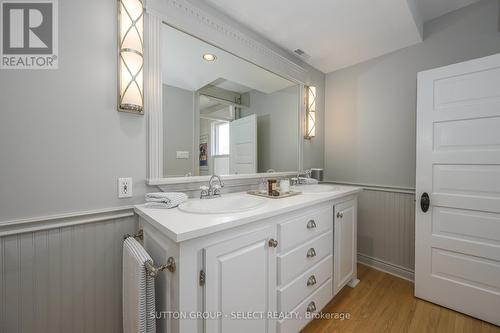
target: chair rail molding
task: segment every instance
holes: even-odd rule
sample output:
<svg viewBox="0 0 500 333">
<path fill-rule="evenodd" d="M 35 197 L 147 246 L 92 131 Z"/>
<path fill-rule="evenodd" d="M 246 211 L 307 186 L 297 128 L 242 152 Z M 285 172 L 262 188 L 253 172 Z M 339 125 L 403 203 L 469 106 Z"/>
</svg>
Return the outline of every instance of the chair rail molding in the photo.
<svg viewBox="0 0 500 333">
<path fill-rule="evenodd" d="M 18 234 L 28 233 L 72 226 L 106 221 L 125 218 L 134 216 L 133 206 L 126 206 L 120 207 L 71 213 L 50 216 L 21 219 L 6 221 L 0 221 L 0 237 Z"/>
<path fill-rule="evenodd" d="M 161 71 L 161 25 L 166 24 L 202 40 L 296 83 L 303 89 L 308 77 L 308 70 L 300 65 L 301 61 L 297 58 L 297 63 L 286 57 L 247 34 L 225 22 L 220 18 L 193 4 L 186 0 L 147 0 L 145 4 L 146 13 L 145 38 L 145 63 L 146 69 L 145 106 L 148 119 L 149 134 L 148 147 L 148 169 L 147 181 L 148 185 L 161 185 L 174 184 L 178 187 L 179 181 L 174 178 L 163 178 L 163 145 Z M 299 138 L 302 138 L 304 129 L 301 121 L 305 113 L 302 93 L 299 96 Z M 303 140 L 299 140 L 298 157 L 299 161 L 298 169 L 302 169 L 303 145 Z M 182 177 L 182 183 L 208 181 L 209 176 L 203 176 L 203 179 L 194 179 Z M 272 177 L 273 173 L 268 174 L 250 175 L 237 177 L 257 179 L 261 177 Z M 233 181 L 228 177 L 229 182 Z"/>
</svg>

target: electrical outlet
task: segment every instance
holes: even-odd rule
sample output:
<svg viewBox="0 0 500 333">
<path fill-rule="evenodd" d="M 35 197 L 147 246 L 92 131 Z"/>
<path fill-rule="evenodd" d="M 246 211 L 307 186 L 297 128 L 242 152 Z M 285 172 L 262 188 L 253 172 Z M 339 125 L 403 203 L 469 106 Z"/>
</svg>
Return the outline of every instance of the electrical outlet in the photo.
<svg viewBox="0 0 500 333">
<path fill-rule="evenodd" d="M 118 181 L 118 198 L 129 198 L 133 196 L 133 183 L 132 178 L 119 178 Z"/>
<path fill-rule="evenodd" d="M 179 159 L 189 159 L 189 151 L 176 151 L 176 158 Z"/>
</svg>

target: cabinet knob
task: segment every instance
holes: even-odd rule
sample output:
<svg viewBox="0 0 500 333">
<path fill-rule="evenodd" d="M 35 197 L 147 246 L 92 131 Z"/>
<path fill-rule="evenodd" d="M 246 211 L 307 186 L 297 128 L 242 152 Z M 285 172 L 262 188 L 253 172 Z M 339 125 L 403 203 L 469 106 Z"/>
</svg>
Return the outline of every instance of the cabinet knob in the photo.
<svg viewBox="0 0 500 333">
<path fill-rule="evenodd" d="M 307 229 L 313 229 L 317 227 L 317 226 L 314 220 L 312 219 L 308 221 L 307 225 Z"/>
<path fill-rule="evenodd" d="M 316 256 L 316 253 L 314 248 L 310 248 L 307 252 L 307 258 L 311 258 Z"/>
<path fill-rule="evenodd" d="M 271 247 L 276 248 L 278 245 L 278 241 L 274 239 L 271 238 L 268 242 L 269 247 Z"/>
<path fill-rule="evenodd" d="M 307 307 L 307 312 L 315 312 L 316 310 L 316 306 L 314 301 L 313 301 L 309 303 Z"/>
<path fill-rule="evenodd" d="M 317 282 L 315 276 L 316 275 L 312 275 L 308 278 L 307 282 L 307 286 L 312 286 L 316 284 Z"/>
</svg>

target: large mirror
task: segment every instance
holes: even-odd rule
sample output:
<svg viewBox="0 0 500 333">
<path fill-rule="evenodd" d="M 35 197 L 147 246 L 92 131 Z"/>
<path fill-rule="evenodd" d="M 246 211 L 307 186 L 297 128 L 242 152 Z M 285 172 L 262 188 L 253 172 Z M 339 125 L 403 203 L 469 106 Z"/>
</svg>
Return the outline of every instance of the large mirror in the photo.
<svg viewBox="0 0 500 333">
<path fill-rule="evenodd" d="M 300 85 L 284 78 L 223 50 L 163 23 L 161 56 L 162 70 L 163 159 L 163 178 L 212 175 L 235 175 L 271 172 L 296 172 L 299 167 L 299 143 Z"/>
</svg>

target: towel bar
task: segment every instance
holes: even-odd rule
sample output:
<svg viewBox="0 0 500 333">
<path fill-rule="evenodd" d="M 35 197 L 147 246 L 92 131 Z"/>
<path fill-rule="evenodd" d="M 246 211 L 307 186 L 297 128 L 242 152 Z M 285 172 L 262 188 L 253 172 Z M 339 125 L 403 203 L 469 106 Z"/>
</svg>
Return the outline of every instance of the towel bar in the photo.
<svg viewBox="0 0 500 333">
<path fill-rule="evenodd" d="M 174 258 L 170 256 L 167 260 L 167 264 L 159 266 L 154 266 L 151 261 L 146 261 L 145 264 L 147 270 L 149 275 L 153 277 L 157 276 L 159 272 L 166 270 L 170 271 L 172 273 L 176 271 L 176 263 Z"/>
<path fill-rule="evenodd" d="M 129 237 L 133 237 L 137 240 L 138 239 L 143 240 L 143 230 L 141 229 L 139 229 L 137 233 L 132 235 L 130 234 L 125 234 L 123 237 L 124 240 L 128 238 Z"/>
<path fill-rule="evenodd" d="M 173 257 L 169 257 L 166 264 L 164 265 L 158 266 L 154 266 L 152 262 L 147 260 L 144 264 L 148 272 L 149 277 L 150 276 L 155 277 L 159 274 L 158 273 L 162 271 L 167 270 L 173 273 L 174 272 L 176 271 L 176 263 L 174 258 Z M 143 240 L 144 234 L 143 236 L 143 231 L 141 228 L 135 235 L 125 234 L 123 237 L 124 240 L 128 238 L 129 237 L 133 237 L 137 239 Z"/>
</svg>

